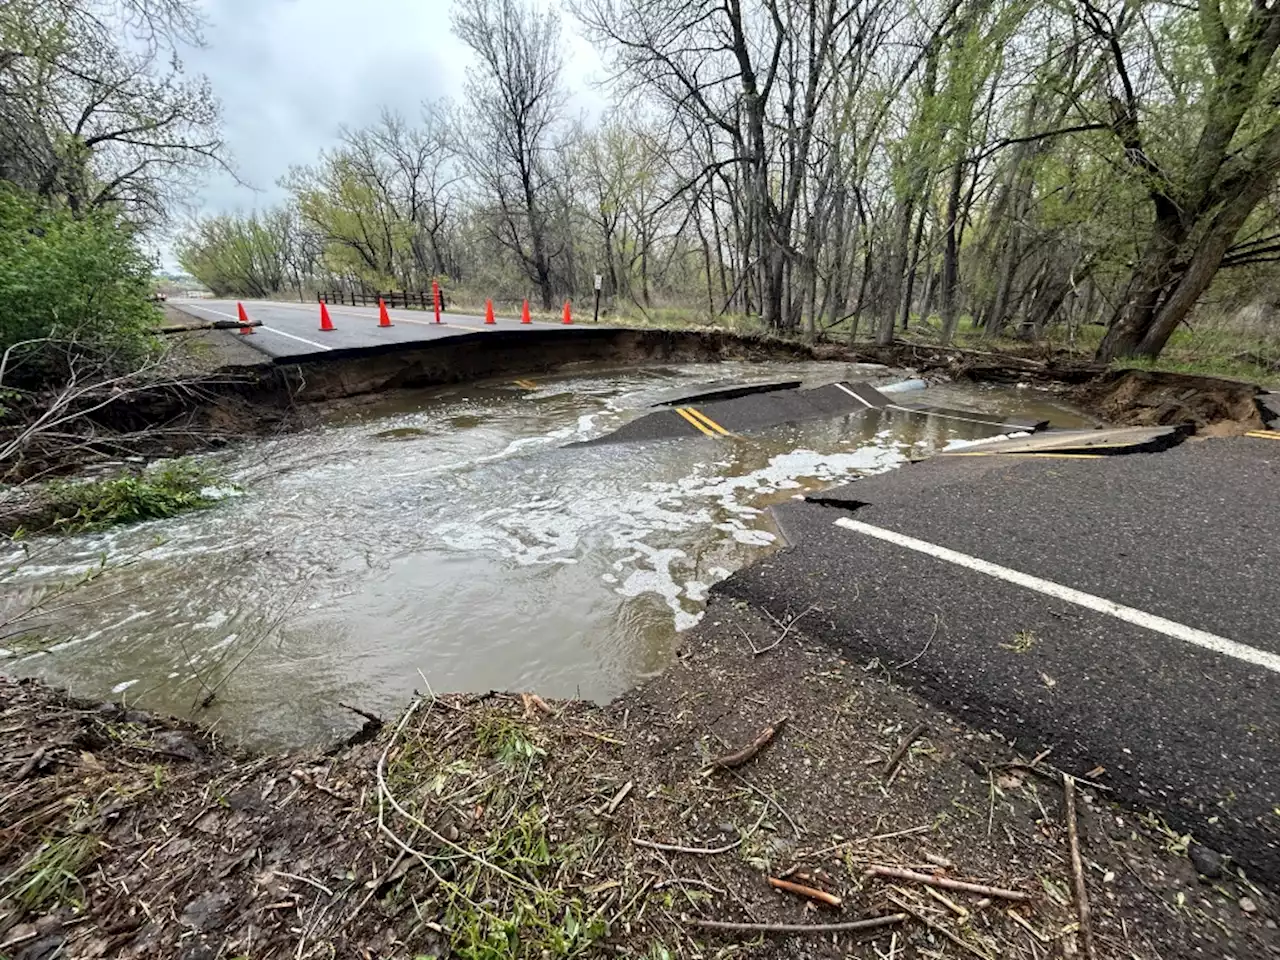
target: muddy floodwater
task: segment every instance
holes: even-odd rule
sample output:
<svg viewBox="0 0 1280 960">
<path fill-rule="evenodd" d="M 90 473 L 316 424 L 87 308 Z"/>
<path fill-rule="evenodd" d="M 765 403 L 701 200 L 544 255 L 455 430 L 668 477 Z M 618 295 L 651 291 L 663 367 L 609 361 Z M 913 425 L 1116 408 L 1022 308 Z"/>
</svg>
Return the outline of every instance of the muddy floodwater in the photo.
<svg viewBox="0 0 1280 960">
<path fill-rule="evenodd" d="M 107 569 L 89 585 L 67 594 L 42 630 L 49 650 L 4 661 L 6 671 L 39 675 L 87 696 L 113 697 L 184 716 L 215 690 L 212 706 L 197 713 L 231 738 L 257 744 L 318 744 L 352 728 L 339 700 L 390 714 L 415 690 L 531 690 L 547 695 L 607 699 L 670 663 L 681 632 L 698 622 L 711 586 L 781 544 L 765 509 L 771 504 L 993 433 L 985 425 L 890 413 L 785 426 L 742 437 L 564 448 L 615 429 L 673 390 L 726 379 L 891 382 L 902 372 L 840 364 L 726 363 L 620 369 L 586 368 L 518 381 L 494 381 L 382 398 L 337 415 L 323 428 L 246 445 L 206 459 L 241 490 L 207 511 L 60 541 L 37 541 L 3 586 L 11 604 L 102 563 Z M 1036 414 L 1068 427 L 1086 422 L 1041 391 L 947 386 L 911 395 L 934 404 L 1009 414 Z"/>
</svg>

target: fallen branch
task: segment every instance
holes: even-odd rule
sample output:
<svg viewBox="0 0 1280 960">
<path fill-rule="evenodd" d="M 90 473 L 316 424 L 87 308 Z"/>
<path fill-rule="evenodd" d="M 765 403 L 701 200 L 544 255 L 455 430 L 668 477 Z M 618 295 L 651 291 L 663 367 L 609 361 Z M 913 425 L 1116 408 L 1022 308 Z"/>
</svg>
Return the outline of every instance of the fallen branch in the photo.
<svg viewBox="0 0 1280 960">
<path fill-rule="evenodd" d="M 1011 890 L 939 876 L 920 873 L 911 870 L 883 865 L 872 865 L 867 869 L 866 874 L 875 876 L 919 883 L 938 888 L 970 893 L 983 896 L 1020 902 L 1030 901 L 1032 897 L 1027 893 Z"/>
<path fill-rule="evenodd" d="M 749 837 L 757 831 L 764 820 L 769 808 L 765 804 L 759 817 L 750 829 L 736 840 L 721 847 L 709 848 L 690 847 L 667 843 L 645 840 L 637 837 L 632 839 L 633 844 L 643 847 L 661 851 L 700 855 L 713 855 L 725 853 L 737 848 Z"/>
<path fill-rule="evenodd" d="M 621 803 L 631 791 L 635 782 L 629 779 L 626 783 L 605 807 L 605 812 L 611 815 L 615 812 Z"/>
<path fill-rule="evenodd" d="M 905 913 L 896 913 L 846 922 L 814 924 L 760 923 L 745 923 L 684 918 L 688 925 L 706 929 L 754 933 L 821 934 L 863 931 L 898 924 L 908 918 Z"/>
<path fill-rule="evenodd" d="M 834 908 L 839 908 L 842 902 L 841 898 L 819 889 L 792 882 L 788 880 L 769 877 L 768 882 L 771 887 L 811 899 L 825 904 Z"/>
<path fill-rule="evenodd" d="M 363 718 L 370 723 L 381 727 L 384 722 L 382 718 L 373 713 L 352 705 L 339 701 L 338 706 L 351 712 Z"/>
<path fill-rule="evenodd" d="M 25 779 L 38 767 L 43 760 L 48 750 L 48 746 L 41 746 L 34 751 L 17 772 L 14 778 L 14 782 L 19 782 Z"/>
<path fill-rule="evenodd" d="M 548 716 L 554 717 L 558 714 L 537 694 L 527 693 L 521 693 L 521 697 L 524 709 L 524 716 L 528 718 L 533 716 L 535 709 Z"/>
<path fill-rule="evenodd" d="M 891 783 L 901 762 L 914 742 L 928 730 L 926 723 L 919 723 L 912 729 L 895 750 L 886 763 L 881 774 Z"/>
<path fill-rule="evenodd" d="M 1065 804 L 1065 814 L 1070 850 L 1070 854 L 1080 930 L 1085 954 L 1088 960 L 1097 960 L 1093 940 L 1087 892 L 1079 843 L 1075 801 L 1075 780 L 1071 775 L 1063 773 L 1063 781 Z"/>
<path fill-rule="evenodd" d="M 751 760 L 767 745 L 771 742 L 786 722 L 787 718 L 783 717 L 764 729 L 753 741 L 738 751 L 712 760 L 709 767 L 720 769 L 733 769 L 744 765 Z"/>
<path fill-rule="evenodd" d="M 1047 751 L 1037 756 L 1032 763 L 1017 761 L 1010 761 L 992 766 L 988 769 L 997 770 L 1003 769 L 1024 770 L 1041 777 L 1049 782 L 1060 783 L 1060 776 L 1066 776 L 1065 772 L 1049 764 L 1040 762 L 1047 755 Z M 1080 777 L 1073 777 L 1076 783 L 1104 792 L 1114 792 L 1114 788 L 1096 781 Z"/>
<path fill-rule="evenodd" d="M 633 838 L 632 842 L 639 846 L 660 851 L 699 855 L 713 855 L 725 853 L 737 848 L 742 843 L 741 839 L 720 847 L 712 848 L 689 847 L 679 845 L 646 840 L 639 838 Z"/>
</svg>

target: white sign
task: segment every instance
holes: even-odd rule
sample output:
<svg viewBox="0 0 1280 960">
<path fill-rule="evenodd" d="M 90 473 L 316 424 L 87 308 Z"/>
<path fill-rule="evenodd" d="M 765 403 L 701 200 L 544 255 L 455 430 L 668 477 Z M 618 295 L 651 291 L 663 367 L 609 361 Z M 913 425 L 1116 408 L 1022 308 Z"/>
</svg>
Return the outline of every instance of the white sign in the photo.
<svg viewBox="0 0 1280 960">
<path fill-rule="evenodd" d="M 594 290 L 602 290 L 602 285 L 603 277 L 599 274 L 594 274 Z"/>
</svg>

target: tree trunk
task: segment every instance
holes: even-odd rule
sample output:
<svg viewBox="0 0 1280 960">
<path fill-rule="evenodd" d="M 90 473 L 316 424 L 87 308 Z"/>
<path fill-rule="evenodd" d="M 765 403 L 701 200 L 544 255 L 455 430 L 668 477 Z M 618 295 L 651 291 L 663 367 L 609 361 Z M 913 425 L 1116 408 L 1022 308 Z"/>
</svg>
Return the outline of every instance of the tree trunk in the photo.
<svg viewBox="0 0 1280 960">
<path fill-rule="evenodd" d="M 958 320 L 957 303 L 958 263 L 958 229 L 963 171 L 961 161 L 957 160 L 952 169 L 946 216 L 946 232 L 941 284 L 942 344 L 950 343 L 954 336 Z"/>
<path fill-rule="evenodd" d="M 902 289 L 903 276 L 905 271 L 908 245 L 914 208 L 913 200 L 908 199 L 902 205 L 890 259 L 886 269 L 885 288 L 882 292 L 880 318 L 877 330 L 877 345 L 890 345 L 894 338 L 894 331 Z"/>
</svg>

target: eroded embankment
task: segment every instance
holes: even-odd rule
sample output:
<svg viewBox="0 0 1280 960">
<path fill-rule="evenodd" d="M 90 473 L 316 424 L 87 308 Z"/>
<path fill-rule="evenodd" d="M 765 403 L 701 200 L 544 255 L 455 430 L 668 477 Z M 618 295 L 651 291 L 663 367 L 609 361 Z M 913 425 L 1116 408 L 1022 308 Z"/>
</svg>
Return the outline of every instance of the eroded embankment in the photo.
<svg viewBox="0 0 1280 960">
<path fill-rule="evenodd" d="M 1097 955 L 1150 959 L 1209 955 L 1262 956 L 1276 943 L 1270 898 L 1220 862 L 1196 861 L 1215 881 L 1203 885 L 1175 840 L 1082 784 L 1069 815 L 1059 773 L 959 724 L 910 694 L 804 638 L 801 623 L 786 632 L 728 601 L 714 597 L 705 623 L 688 636 L 682 660 L 660 677 L 606 707 L 495 694 L 427 698 L 335 754 L 249 755 L 228 750 L 206 731 L 135 711 L 66 698 L 35 682 L 0 681 L 0 792 L 4 815 L 0 949 L 16 960 L 48 957 L 409 956 L 705 956 L 727 948 L 761 957 L 932 955 L 944 942 L 980 958 L 1072 955 L 1082 948 L 1068 827 L 1078 827 Z"/>
<path fill-rule="evenodd" d="M 925 374 L 977 382 L 1049 384 L 1062 389 L 1067 398 L 1105 420 L 1123 424 L 1188 423 L 1200 429 L 1228 421 L 1249 430 L 1262 425 L 1255 400 L 1263 391 L 1254 385 L 1208 377 L 1141 371 L 1111 371 L 1063 353 L 1046 359 L 909 344 L 888 347 L 819 345 L 719 331 L 626 330 L 582 327 L 573 330 L 507 331 L 465 336 L 348 355 L 338 351 L 301 362 L 225 367 L 215 373 L 109 396 L 87 392 L 76 402 L 84 411 L 80 426 L 86 435 L 71 459 L 59 464 L 55 452 L 29 456 L 12 474 L 11 480 L 65 468 L 88 455 L 166 456 L 223 445 L 237 438 L 311 425 L 325 403 L 399 389 L 420 388 L 505 375 L 531 374 L 579 363 L 713 362 L 719 360 L 821 360 L 883 363 L 915 369 Z M 33 396 L 29 402 L 35 408 L 48 398 Z"/>
<path fill-rule="evenodd" d="M 122 397 L 87 416 L 88 421 L 101 428 L 135 437 L 146 430 L 161 430 L 167 451 L 174 452 L 204 444 L 219 445 L 239 435 L 270 432 L 294 425 L 309 425 L 316 404 L 398 389 L 420 388 L 498 376 L 536 373 L 578 363 L 611 363 L 708 362 L 720 360 L 815 359 L 815 350 L 801 344 L 769 338 L 742 336 L 722 331 L 688 331 L 597 329 L 584 327 L 569 331 L 499 332 L 449 338 L 377 352 L 346 353 L 339 351 L 299 363 L 228 366 L 206 377 L 144 389 Z"/>
</svg>

